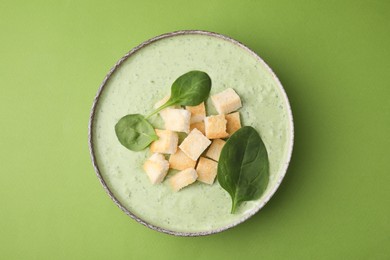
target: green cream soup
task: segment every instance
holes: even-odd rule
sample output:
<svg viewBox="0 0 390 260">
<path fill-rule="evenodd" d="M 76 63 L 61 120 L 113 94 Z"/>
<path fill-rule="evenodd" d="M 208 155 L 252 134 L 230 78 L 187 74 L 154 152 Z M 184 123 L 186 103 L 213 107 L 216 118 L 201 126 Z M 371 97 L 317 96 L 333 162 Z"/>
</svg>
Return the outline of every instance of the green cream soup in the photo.
<svg viewBox="0 0 390 260">
<path fill-rule="evenodd" d="M 289 105 L 283 90 L 275 77 L 265 64 L 245 48 L 223 38 L 202 34 L 182 34 L 171 37 L 166 37 L 153 42 L 140 49 L 121 63 L 107 81 L 97 101 L 94 116 L 91 122 L 92 150 L 99 173 L 109 189 L 121 205 L 135 216 L 152 225 L 170 231 L 189 233 L 216 231 L 236 224 L 254 214 L 271 197 L 284 175 L 291 155 L 293 128 Z M 243 107 L 239 110 L 242 124 L 252 126 L 258 131 L 266 146 L 270 162 L 270 180 L 267 189 L 260 199 L 242 203 L 235 214 L 231 214 L 231 197 L 216 181 L 212 186 L 197 182 L 177 192 L 173 192 L 166 181 L 174 172 L 170 171 L 164 182 L 153 186 L 141 167 L 150 154 L 148 150 L 137 152 L 130 151 L 121 145 L 116 137 L 114 127 L 120 118 L 126 115 L 135 113 L 146 114 L 152 111 L 155 103 L 170 93 L 170 86 L 177 77 L 191 70 L 199 70 L 208 73 L 212 80 L 211 95 L 232 87 L 241 97 Z M 206 106 L 208 115 L 217 114 L 209 98 Z M 150 121 L 156 126 L 161 126 L 161 120 L 157 114 Z"/>
</svg>

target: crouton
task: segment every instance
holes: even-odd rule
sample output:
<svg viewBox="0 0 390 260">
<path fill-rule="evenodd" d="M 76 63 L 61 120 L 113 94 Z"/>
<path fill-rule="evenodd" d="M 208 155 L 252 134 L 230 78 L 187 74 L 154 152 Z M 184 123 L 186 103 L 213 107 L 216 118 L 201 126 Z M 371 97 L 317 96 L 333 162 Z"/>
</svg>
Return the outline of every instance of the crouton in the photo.
<svg viewBox="0 0 390 260">
<path fill-rule="evenodd" d="M 195 168 L 196 162 L 197 161 L 193 160 L 190 158 L 179 148 L 176 153 L 171 155 L 169 159 L 169 167 L 173 169 L 180 170 L 184 170 L 188 168 Z"/>
<path fill-rule="evenodd" d="M 231 112 L 235 111 L 241 107 L 242 107 L 241 101 L 239 96 L 238 95 L 232 88 L 229 88 L 225 90 L 212 96 L 211 97 L 212 102 L 218 113 L 219 114 L 227 114 Z"/>
<path fill-rule="evenodd" d="M 211 143 L 211 141 L 204 136 L 198 129 L 194 128 L 190 133 L 183 141 L 179 146 L 182 151 L 190 158 L 195 161 L 196 161 L 203 152 Z"/>
<path fill-rule="evenodd" d="M 198 175 L 198 179 L 197 180 L 207 184 L 213 184 L 214 181 L 217 174 L 217 169 L 218 163 L 212 160 L 208 159 L 204 157 L 200 157 L 196 170 Z"/>
<path fill-rule="evenodd" d="M 159 138 L 159 139 L 151 143 L 150 147 L 150 151 L 153 153 L 173 154 L 176 152 L 178 144 L 178 134 L 175 132 L 169 130 L 165 130 L 155 129 L 156 133 Z"/>
<path fill-rule="evenodd" d="M 169 183 L 173 190 L 176 191 L 176 192 L 194 182 L 195 182 L 198 176 L 196 170 L 192 168 L 187 168 L 189 169 L 186 169 L 177 173 L 169 179 Z"/>
<path fill-rule="evenodd" d="M 204 122 L 196 122 L 198 123 L 194 123 L 190 125 L 190 131 L 191 131 L 195 128 L 199 130 L 204 136 L 205 134 L 205 126 Z"/>
<path fill-rule="evenodd" d="M 204 102 L 203 102 L 196 106 L 186 106 L 186 108 L 191 114 L 190 124 L 201 122 L 203 121 L 206 115 L 205 106 Z"/>
<path fill-rule="evenodd" d="M 222 149 L 226 142 L 220 139 L 214 139 L 212 143 L 206 153 L 205 156 L 212 159 L 216 161 L 219 161 L 220 154 L 222 150 Z"/>
<path fill-rule="evenodd" d="M 188 110 L 182 109 L 167 108 L 160 112 L 160 114 L 163 120 L 165 125 L 165 129 L 173 131 L 189 133 L 190 129 L 190 120 L 191 114 Z"/>
<path fill-rule="evenodd" d="M 235 112 L 230 114 L 225 115 L 225 119 L 227 120 L 227 126 L 226 124 L 227 132 L 229 135 L 230 136 L 239 129 L 241 128 L 241 125 L 239 112 Z"/>
<path fill-rule="evenodd" d="M 168 162 L 163 155 L 158 153 L 154 153 L 149 159 L 144 162 L 143 168 L 152 184 L 156 184 L 161 183 L 167 174 L 169 168 L 169 164 Z"/>
<path fill-rule="evenodd" d="M 212 139 L 220 138 L 224 138 L 228 136 L 228 132 L 227 134 L 226 129 L 227 120 L 226 120 L 224 115 L 217 115 L 215 116 L 210 116 L 205 118 L 205 133 L 207 138 Z"/>
</svg>

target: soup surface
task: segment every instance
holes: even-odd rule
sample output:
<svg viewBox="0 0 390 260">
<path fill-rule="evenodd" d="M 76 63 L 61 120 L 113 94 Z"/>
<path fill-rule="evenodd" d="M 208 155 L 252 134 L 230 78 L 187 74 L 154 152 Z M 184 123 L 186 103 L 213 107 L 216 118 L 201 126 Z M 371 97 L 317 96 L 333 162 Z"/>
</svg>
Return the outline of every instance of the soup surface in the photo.
<svg viewBox="0 0 390 260">
<path fill-rule="evenodd" d="M 160 39 L 140 49 L 128 58 L 118 67 L 107 81 L 97 102 L 95 113 L 92 123 L 92 148 L 99 171 L 111 192 L 126 209 L 139 218 L 152 225 L 172 231 L 190 233 L 217 230 L 234 224 L 251 215 L 268 200 L 283 177 L 289 160 L 292 147 L 292 120 L 288 102 L 276 78 L 265 64 L 247 50 L 238 45 L 219 37 L 201 34 L 189 34 Z M 260 199 L 244 203 L 240 206 L 235 214 L 230 214 L 231 202 L 229 194 L 216 181 L 212 186 L 196 182 L 178 192 L 173 192 L 166 181 L 158 185 L 152 185 L 141 167 L 149 154 L 148 150 L 140 152 L 132 152 L 121 145 L 117 139 L 114 128 L 119 119 L 127 114 L 146 114 L 152 111 L 155 103 L 170 93 L 170 86 L 177 77 L 191 70 L 200 70 L 208 73 L 212 80 L 211 95 L 231 87 L 240 95 L 244 107 L 239 110 L 242 124 L 252 126 L 258 131 L 266 146 L 270 162 L 270 180 L 266 191 Z M 206 106 L 207 114 L 217 114 L 209 98 Z M 156 115 L 150 121 L 156 126 L 161 126 L 161 119 Z"/>
</svg>

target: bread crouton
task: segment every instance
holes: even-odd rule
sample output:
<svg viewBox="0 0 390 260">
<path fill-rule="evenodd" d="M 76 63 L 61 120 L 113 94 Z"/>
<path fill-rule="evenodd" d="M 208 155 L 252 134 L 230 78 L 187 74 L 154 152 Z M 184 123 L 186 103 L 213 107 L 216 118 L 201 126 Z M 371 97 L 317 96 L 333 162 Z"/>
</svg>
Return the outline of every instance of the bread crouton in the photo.
<svg viewBox="0 0 390 260">
<path fill-rule="evenodd" d="M 212 139 L 220 138 L 224 138 L 228 136 L 228 132 L 227 134 L 226 129 L 227 120 L 225 119 L 225 115 L 217 115 L 215 116 L 210 116 L 205 118 L 205 133 L 207 138 Z"/>
<path fill-rule="evenodd" d="M 198 129 L 194 128 L 190 133 L 183 141 L 180 145 L 180 149 L 190 158 L 195 161 L 196 161 L 203 152 L 211 143 L 211 141 L 204 136 Z"/>
<path fill-rule="evenodd" d="M 230 136 L 239 129 L 241 128 L 241 125 L 239 112 L 235 112 L 230 114 L 225 115 L 227 122 L 226 129 L 227 127 L 227 132 L 229 135 Z"/>
<path fill-rule="evenodd" d="M 208 159 L 204 157 L 200 157 L 196 170 L 198 175 L 198 179 L 197 180 L 207 184 L 213 184 L 214 181 L 217 174 L 217 171 L 218 163 L 212 160 Z"/>
<path fill-rule="evenodd" d="M 186 169 L 177 173 L 169 179 L 169 183 L 173 190 L 176 191 L 176 192 L 194 182 L 195 182 L 198 176 L 196 170 L 192 168 L 187 168 L 189 169 Z"/>
<path fill-rule="evenodd" d="M 190 129 L 190 120 L 191 114 L 188 110 L 182 109 L 167 108 L 160 112 L 160 114 L 163 120 L 165 125 L 165 129 L 178 132 L 182 132 L 189 133 Z"/>
<path fill-rule="evenodd" d="M 222 149 L 226 142 L 220 139 L 214 139 L 212 143 L 206 153 L 206 157 L 210 158 L 216 161 L 219 161 L 220 154 L 222 150 Z"/>
<path fill-rule="evenodd" d="M 191 124 L 203 121 L 206 115 L 205 105 L 204 102 L 203 102 L 196 106 L 186 106 L 186 108 L 191 114 L 190 124 Z"/>
<path fill-rule="evenodd" d="M 212 102 L 218 113 L 219 114 L 227 114 L 231 112 L 235 111 L 242 107 L 241 100 L 237 93 L 231 88 L 229 88 L 221 92 L 211 96 L 211 98 Z"/>
<path fill-rule="evenodd" d="M 163 155 L 158 153 L 154 153 L 149 159 L 144 162 L 143 168 L 152 184 L 156 184 L 161 183 L 167 174 L 169 168 L 169 164 L 168 162 Z"/>
<path fill-rule="evenodd" d="M 177 149 L 176 153 L 171 155 L 169 159 L 169 167 L 173 169 L 179 170 L 183 170 L 189 168 L 195 168 L 196 162 L 197 161 L 193 160 L 190 158 L 179 148 L 180 149 Z"/>
<path fill-rule="evenodd" d="M 199 130 L 201 132 L 202 132 L 203 135 L 205 135 L 205 126 L 204 122 L 196 122 L 198 123 L 194 123 L 190 125 L 190 131 L 191 131 L 195 128 Z"/>
<path fill-rule="evenodd" d="M 178 144 L 178 134 L 175 132 L 169 130 L 165 130 L 155 129 L 156 133 L 159 138 L 159 139 L 151 143 L 150 147 L 150 151 L 153 153 L 173 154 L 176 152 Z"/>
</svg>

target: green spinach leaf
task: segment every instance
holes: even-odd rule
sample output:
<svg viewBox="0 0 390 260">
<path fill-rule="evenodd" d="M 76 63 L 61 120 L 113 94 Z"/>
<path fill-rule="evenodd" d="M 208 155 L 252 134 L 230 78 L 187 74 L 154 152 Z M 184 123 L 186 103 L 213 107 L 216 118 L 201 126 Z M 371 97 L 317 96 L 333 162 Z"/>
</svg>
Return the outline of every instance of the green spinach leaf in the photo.
<svg viewBox="0 0 390 260">
<path fill-rule="evenodd" d="M 127 148 L 133 151 L 140 151 L 144 149 L 153 141 L 158 139 L 153 127 L 142 115 L 138 114 L 130 114 L 121 118 L 115 126 L 115 131 L 118 139 L 121 144 Z"/>
<path fill-rule="evenodd" d="M 171 88 L 171 92 L 170 99 L 164 104 L 158 108 L 146 117 L 147 118 L 157 113 L 163 109 L 174 105 L 191 106 L 195 106 L 206 100 L 209 95 L 211 87 L 211 79 L 207 73 L 200 71 L 191 71 L 182 75 L 174 81 Z"/>
<path fill-rule="evenodd" d="M 186 106 L 195 106 L 206 100 L 209 95 L 211 87 L 211 80 L 207 73 L 200 71 L 191 71 L 184 74 L 177 79 L 176 79 L 171 88 L 171 96 L 169 101 L 174 102 L 174 104 Z"/>
<path fill-rule="evenodd" d="M 267 187 L 269 179 L 269 162 L 266 148 L 258 133 L 253 127 L 245 126 L 237 131 L 228 139 L 221 152 L 218 165 L 218 180 L 221 186 L 230 194 L 232 201 L 231 213 L 234 213 L 236 209 L 243 201 L 247 201 L 257 199 L 261 196 Z"/>
</svg>

